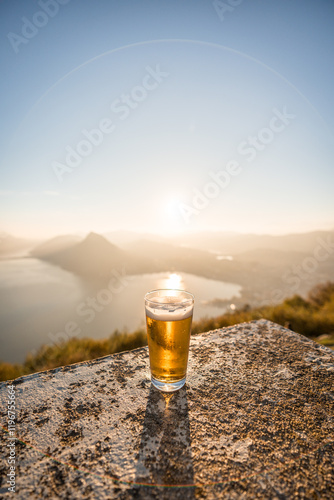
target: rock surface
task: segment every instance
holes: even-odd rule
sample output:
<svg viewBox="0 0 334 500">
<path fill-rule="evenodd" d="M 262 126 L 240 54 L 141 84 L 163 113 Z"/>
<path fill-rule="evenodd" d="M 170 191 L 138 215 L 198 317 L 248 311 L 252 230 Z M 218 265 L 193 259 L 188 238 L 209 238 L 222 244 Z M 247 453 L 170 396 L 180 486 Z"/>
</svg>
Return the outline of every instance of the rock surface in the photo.
<svg viewBox="0 0 334 500">
<path fill-rule="evenodd" d="M 148 350 L 143 348 L 20 378 L 14 381 L 16 409 L 15 447 L 16 498 L 121 499 L 172 499 L 219 498 L 230 499 L 263 498 L 274 499 L 295 498 L 334 499 L 334 352 L 271 322 L 259 320 L 192 337 L 187 385 L 177 393 L 165 395 L 152 388 L 149 379 Z M 7 491 L 9 444 L 7 408 L 8 382 L 0 385 L 2 434 L 1 499 L 14 494 Z"/>
</svg>

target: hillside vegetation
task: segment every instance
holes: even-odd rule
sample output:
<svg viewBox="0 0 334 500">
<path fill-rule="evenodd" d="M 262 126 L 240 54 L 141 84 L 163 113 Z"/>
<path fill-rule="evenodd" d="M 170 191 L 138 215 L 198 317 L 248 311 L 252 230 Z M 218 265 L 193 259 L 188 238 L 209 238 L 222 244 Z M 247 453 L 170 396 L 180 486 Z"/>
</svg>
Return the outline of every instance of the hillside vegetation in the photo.
<svg viewBox="0 0 334 500">
<path fill-rule="evenodd" d="M 334 283 L 328 282 L 312 289 L 306 299 L 296 295 L 277 305 L 257 308 L 252 308 L 245 306 L 241 309 L 213 318 L 203 319 L 192 324 L 192 335 L 219 328 L 233 325 L 238 323 L 265 318 L 311 338 L 334 349 Z M 23 375 L 46 370 L 82 361 L 93 359 L 114 353 L 133 349 L 147 344 L 145 331 L 139 330 L 132 333 L 115 331 L 108 339 L 95 340 L 88 338 L 74 338 L 62 343 L 51 346 L 42 346 L 34 356 L 28 355 L 24 364 L 13 364 L 5 362 L 0 362 L 0 380 L 10 380 Z"/>
</svg>

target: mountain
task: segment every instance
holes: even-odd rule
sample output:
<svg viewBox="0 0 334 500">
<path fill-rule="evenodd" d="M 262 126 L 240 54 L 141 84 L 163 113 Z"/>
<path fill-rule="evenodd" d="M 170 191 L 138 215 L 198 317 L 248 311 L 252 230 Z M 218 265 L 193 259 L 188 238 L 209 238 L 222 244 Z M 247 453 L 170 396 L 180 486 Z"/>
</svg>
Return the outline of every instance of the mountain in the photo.
<svg viewBox="0 0 334 500">
<path fill-rule="evenodd" d="M 139 262 L 147 268 L 146 272 L 151 272 L 172 271 L 177 270 L 201 275 L 204 269 L 207 273 L 211 267 L 216 264 L 215 256 L 206 251 L 190 248 L 183 247 L 167 242 L 152 241 L 146 239 L 142 239 L 127 245 L 126 249 L 130 255 L 132 255 L 135 262 Z"/>
<path fill-rule="evenodd" d="M 263 301 L 274 300 L 278 292 L 281 297 L 290 296 L 297 290 L 301 294 L 305 294 L 310 288 L 318 283 L 334 280 L 334 251 L 325 252 L 324 247 L 319 254 L 314 250 L 319 247 L 319 238 L 327 242 L 334 241 L 330 239 L 331 232 L 316 232 L 302 235 L 273 236 L 212 234 L 203 235 L 196 241 L 203 249 L 192 247 L 182 241 L 183 246 L 171 242 L 142 239 L 124 244 L 122 249 L 115 245 L 99 234 L 91 233 L 82 241 L 52 253 L 42 253 L 39 258 L 46 260 L 91 281 L 108 281 L 115 270 L 130 275 L 163 272 L 183 272 L 211 279 L 240 284 L 242 288 L 242 296 L 237 303 L 259 304 Z M 225 245 L 218 255 L 212 251 L 211 244 L 224 241 Z M 278 248 L 261 248 L 261 245 L 271 245 Z M 234 255 L 228 259 L 221 258 L 223 255 Z M 233 248 L 238 248 L 240 252 L 232 252 Z M 44 248 L 50 248 L 50 241 Z M 55 243 L 64 243 L 64 239 Z M 194 234 L 191 241 L 195 243 Z M 256 249 L 251 247 L 258 245 Z"/>
<path fill-rule="evenodd" d="M 143 239 L 129 243 L 122 249 L 115 245 L 99 234 L 90 233 L 84 240 L 69 247 L 55 252 L 44 251 L 51 248 L 54 242 L 47 242 L 39 247 L 39 257 L 76 274 L 91 280 L 108 279 L 112 271 L 125 268 L 126 274 L 141 274 L 168 271 L 180 271 L 220 279 L 220 268 L 227 267 L 235 267 L 234 263 L 217 263 L 216 256 L 211 253 L 200 250 L 180 247 L 176 245 Z M 228 271 L 223 275 L 232 276 Z M 37 256 L 37 252 L 33 255 Z"/>
<path fill-rule="evenodd" d="M 71 235 L 62 235 L 53 238 L 42 243 L 35 247 L 30 251 L 30 255 L 34 257 L 41 258 L 54 253 L 64 250 L 73 246 L 82 240 L 79 236 Z"/>
<path fill-rule="evenodd" d="M 37 242 L 36 240 L 31 240 L 20 238 L 15 237 L 7 233 L 0 233 L 0 256 L 4 258 L 13 257 L 17 257 L 26 255 L 27 253 Z"/>
<path fill-rule="evenodd" d="M 183 272 L 221 281 L 237 283 L 245 286 L 251 278 L 253 281 L 253 263 L 250 265 L 241 261 L 217 260 L 217 256 L 211 252 L 187 247 L 182 247 L 174 244 L 168 243 L 153 242 L 148 240 L 139 240 L 126 247 L 129 254 L 133 257 L 135 265 L 133 268 L 133 274 L 144 273 L 162 272 L 166 271 L 175 272 Z M 141 262 L 141 271 L 138 267 L 138 262 Z"/>
<path fill-rule="evenodd" d="M 166 238 L 158 235 L 147 233 L 142 234 L 132 231 L 125 231 L 118 230 L 120 231 L 113 231 L 102 234 L 106 239 L 112 243 L 122 248 L 124 248 L 128 245 L 133 243 L 141 239 L 149 240 L 155 242 L 167 242 Z"/>
<path fill-rule="evenodd" d="M 92 279 L 101 280 L 108 279 L 114 269 L 120 269 L 128 264 L 129 258 L 126 252 L 120 249 L 108 241 L 101 235 L 91 232 L 84 240 L 69 247 L 53 253 L 44 254 L 40 257 L 69 271 L 81 276 Z"/>
<path fill-rule="evenodd" d="M 334 231 L 318 231 L 281 235 L 270 235 L 266 234 L 262 235 L 218 232 L 209 232 L 196 233 L 183 235 L 174 240 L 180 245 L 219 252 L 226 255 L 234 255 L 250 251 L 264 249 L 262 250 L 295 251 L 312 253 L 317 244 L 319 238 L 326 238 L 330 237 L 334 240 Z"/>
</svg>

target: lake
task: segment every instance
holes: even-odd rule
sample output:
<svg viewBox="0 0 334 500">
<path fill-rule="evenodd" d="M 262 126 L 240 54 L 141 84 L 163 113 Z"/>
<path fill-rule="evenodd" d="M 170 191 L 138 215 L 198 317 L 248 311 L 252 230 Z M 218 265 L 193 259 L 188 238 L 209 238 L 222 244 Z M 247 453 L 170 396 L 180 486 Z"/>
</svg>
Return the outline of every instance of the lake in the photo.
<svg viewBox="0 0 334 500">
<path fill-rule="evenodd" d="M 126 329 L 130 332 L 140 327 L 145 327 L 144 296 L 147 291 L 159 288 L 176 288 L 188 290 L 195 295 L 194 321 L 204 317 L 213 317 L 223 313 L 227 309 L 215 307 L 207 303 L 214 299 L 230 299 L 234 296 L 240 296 L 241 286 L 205 278 L 185 273 L 170 272 L 129 276 L 116 275 L 110 289 L 95 286 L 70 273 L 43 261 L 31 258 L 18 258 L 0 261 L 0 339 L 1 345 L 0 360 L 12 362 L 22 362 L 29 351 L 33 352 L 43 344 L 51 344 L 76 333 L 78 337 L 90 337 L 96 339 L 107 337 L 117 329 L 122 330 Z"/>
</svg>

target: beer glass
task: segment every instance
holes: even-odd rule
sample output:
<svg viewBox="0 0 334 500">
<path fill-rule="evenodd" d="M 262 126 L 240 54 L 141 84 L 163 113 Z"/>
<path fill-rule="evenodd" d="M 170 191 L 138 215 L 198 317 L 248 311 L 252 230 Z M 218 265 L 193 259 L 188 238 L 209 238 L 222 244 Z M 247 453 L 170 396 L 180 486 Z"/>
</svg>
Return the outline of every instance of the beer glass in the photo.
<svg viewBox="0 0 334 500">
<path fill-rule="evenodd" d="M 152 384 L 158 389 L 162 391 L 171 392 L 178 390 L 185 384 L 188 359 L 191 327 L 194 303 L 194 297 L 191 293 L 180 290 L 173 290 L 162 289 L 149 292 L 145 296 L 145 306 L 149 353 L 151 376 Z"/>
</svg>

